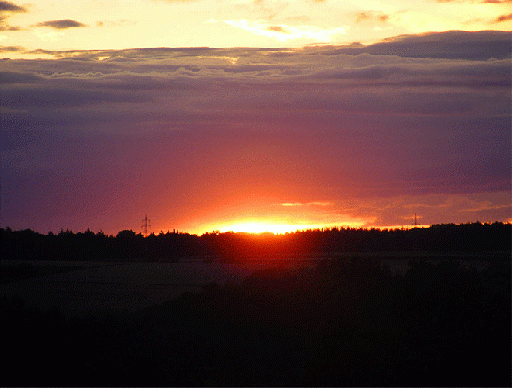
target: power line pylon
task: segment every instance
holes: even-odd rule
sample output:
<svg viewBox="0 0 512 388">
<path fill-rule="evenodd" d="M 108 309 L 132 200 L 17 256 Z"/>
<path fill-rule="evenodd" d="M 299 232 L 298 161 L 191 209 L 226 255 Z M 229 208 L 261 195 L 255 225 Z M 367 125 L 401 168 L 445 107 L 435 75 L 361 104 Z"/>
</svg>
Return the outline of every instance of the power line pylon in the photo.
<svg viewBox="0 0 512 388">
<path fill-rule="evenodd" d="M 143 224 L 142 223 L 141 228 L 145 237 L 146 236 L 148 235 L 148 227 L 151 228 L 151 224 L 150 223 L 151 221 L 147 218 L 147 214 L 146 214 L 144 219 L 142 220 Z"/>
</svg>

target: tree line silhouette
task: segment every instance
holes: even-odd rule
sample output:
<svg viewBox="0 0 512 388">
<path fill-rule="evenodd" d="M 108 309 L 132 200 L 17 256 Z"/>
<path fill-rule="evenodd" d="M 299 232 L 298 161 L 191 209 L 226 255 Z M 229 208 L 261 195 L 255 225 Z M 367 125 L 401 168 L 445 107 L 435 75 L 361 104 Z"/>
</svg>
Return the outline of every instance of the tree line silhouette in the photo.
<svg viewBox="0 0 512 388">
<path fill-rule="evenodd" d="M 227 232 L 223 233 L 215 232 L 205 234 L 201 236 L 185 233 L 153 233 L 146 237 L 131 230 L 120 231 L 116 236 L 89 231 L 74 233 L 68 230 L 57 233 L 40 234 L 30 229 L 14 231 L 9 228 L 0 228 L 0 237 L 2 258 L 7 259 L 47 260 L 136 261 L 140 260 L 173 262 L 185 258 L 204 258 L 233 261 L 272 256 L 278 257 L 283 256 L 326 255 L 351 252 L 460 252 L 511 251 L 512 224 L 498 222 L 484 224 L 477 222 L 457 225 L 453 224 L 434 225 L 427 228 L 397 229 L 331 228 L 300 231 L 275 235 L 271 233 L 252 234 Z"/>
</svg>

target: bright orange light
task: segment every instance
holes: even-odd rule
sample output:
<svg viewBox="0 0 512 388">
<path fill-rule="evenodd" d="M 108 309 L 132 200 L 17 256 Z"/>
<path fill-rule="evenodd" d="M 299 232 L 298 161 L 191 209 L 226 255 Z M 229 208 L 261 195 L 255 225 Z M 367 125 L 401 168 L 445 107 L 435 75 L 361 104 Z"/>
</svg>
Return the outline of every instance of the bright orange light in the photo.
<svg viewBox="0 0 512 388">
<path fill-rule="evenodd" d="M 233 232 L 256 233 L 254 234 L 268 232 L 276 234 L 281 234 L 311 229 L 319 229 L 343 226 L 340 224 L 288 224 L 280 222 L 276 220 L 277 221 L 250 221 L 234 222 L 230 224 L 225 224 L 216 228 L 214 228 L 222 232 Z M 359 227 L 363 223 L 351 223 L 350 227 Z M 347 226 L 346 222 L 344 226 Z"/>
<path fill-rule="evenodd" d="M 210 220 L 199 225 L 183 226 L 182 229 L 194 234 L 203 234 L 217 231 L 223 233 L 227 232 L 244 233 L 253 233 L 255 234 L 267 232 L 279 234 L 291 233 L 297 231 L 323 229 L 337 227 L 347 227 L 356 228 L 365 226 L 372 223 L 367 219 L 352 219 L 349 217 L 340 217 L 329 215 L 319 215 L 314 212 L 310 216 L 303 213 L 295 215 L 291 210 L 288 214 L 283 214 L 259 217 L 223 217 L 219 215 L 216 221 Z"/>
<path fill-rule="evenodd" d="M 283 234 L 287 232 L 293 232 L 297 230 L 307 229 L 316 227 L 312 225 L 297 225 L 279 224 L 275 224 L 259 222 L 250 222 L 248 223 L 240 223 L 236 224 L 228 225 L 220 229 L 221 232 L 233 231 L 234 232 L 257 233 L 261 233 L 268 232 L 276 234 Z"/>
</svg>

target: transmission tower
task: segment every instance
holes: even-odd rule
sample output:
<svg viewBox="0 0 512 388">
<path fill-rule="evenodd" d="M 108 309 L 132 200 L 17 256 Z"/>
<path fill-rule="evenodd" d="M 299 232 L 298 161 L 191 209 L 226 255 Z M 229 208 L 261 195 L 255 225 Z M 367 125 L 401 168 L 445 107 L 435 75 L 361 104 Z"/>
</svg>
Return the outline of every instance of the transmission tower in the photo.
<svg viewBox="0 0 512 388">
<path fill-rule="evenodd" d="M 417 225 L 417 217 L 415 212 L 414 219 L 414 224 L 416 228 Z"/>
<path fill-rule="evenodd" d="M 148 235 L 148 227 L 151 228 L 151 224 L 150 223 L 151 221 L 147 218 L 147 214 L 146 214 L 144 219 L 142 220 L 143 224 L 142 224 L 141 228 L 145 237 L 146 236 Z"/>
</svg>

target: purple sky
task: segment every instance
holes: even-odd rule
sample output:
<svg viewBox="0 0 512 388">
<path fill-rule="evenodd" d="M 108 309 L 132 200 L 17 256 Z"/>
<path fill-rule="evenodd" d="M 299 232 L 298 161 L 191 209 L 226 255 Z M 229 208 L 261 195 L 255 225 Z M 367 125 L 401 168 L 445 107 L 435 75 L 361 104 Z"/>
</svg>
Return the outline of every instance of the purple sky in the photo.
<svg viewBox="0 0 512 388">
<path fill-rule="evenodd" d="M 141 219 L 148 213 L 154 232 L 176 228 L 198 234 L 244 220 L 300 225 L 334 225 L 381 226 L 410 225 L 415 212 L 421 224 L 511 221 L 511 36 L 509 32 L 451 32 L 402 37 L 372 46 L 323 46 L 300 49 L 144 49 L 100 51 L 52 52 L 54 59 L 6 59 L 0 63 L 1 143 L 1 227 L 30 228 L 44 233 L 63 229 L 103 231 L 114 234 L 123 229 L 140 230 Z"/>
</svg>

